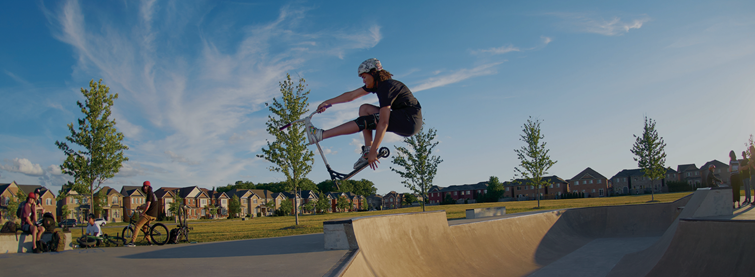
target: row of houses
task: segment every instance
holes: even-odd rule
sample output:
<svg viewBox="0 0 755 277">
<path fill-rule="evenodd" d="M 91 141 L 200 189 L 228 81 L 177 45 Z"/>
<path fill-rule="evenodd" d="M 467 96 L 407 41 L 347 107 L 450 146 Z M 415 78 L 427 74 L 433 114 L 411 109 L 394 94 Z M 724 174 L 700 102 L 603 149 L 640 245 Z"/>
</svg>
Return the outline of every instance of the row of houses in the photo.
<svg viewBox="0 0 755 277">
<path fill-rule="evenodd" d="M 180 199 L 187 210 L 187 219 L 191 220 L 203 218 L 227 218 L 229 214 L 229 203 L 234 196 L 238 197 L 240 204 L 240 211 L 235 217 L 255 217 L 272 215 L 275 210 L 279 209 L 282 202 L 288 199 L 296 199 L 300 213 L 312 211 L 304 211 L 303 205 L 313 201 L 318 201 L 320 196 L 314 191 L 308 190 L 299 191 L 295 194 L 287 192 L 277 193 L 260 189 L 235 189 L 224 193 L 194 186 L 180 188 L 172 187 L 161 187 L 155 191 L 160 216 L 170 217 L 174 216 L 170 210 L 171 204 Z M 66 192 L 66 197 L 57 201 L 55 194 L 40 185 L 20 185 L 15 182 L 7 184 L 0 184 L 0 211 L 2 220 L 8 220 L 8 205 L 11 200 L 16 198 L 17 193 L 20 189 L 26 195 L 38 188 L 42 188 L 43 192 L 41 198 L 45 212 L 50 212 L 57 216 L 57 220 L 68 219 L 84 220 L 91 209 L 86 197 L 79 195 L 76 191 L 70 190 Z M 109 222 L 119 222 L 128 221 L 136 208 L 146 203 L 146 195 L 140 190 L 141 186 L 124 186 L 119 190 L 106 186 L 95 193 L 94 201 L 99 201 L 101 209 L 94 212 L 96 217 L 103 218 Z M 331 192 L 322 195 L 328 199 L 330 206 L 325 212 L 342 212 L 359 210 L 366 202 L 366 198 L 349 192 Z M 348 202 L 350 207 L 340 211 L 337 206 L 339 198 L 343 198 Z M 214 206 L 214 212 L 209 208 Z M 63 213 L 63 208 L 69 211 Z"/>
<path fill-rule="evenodd" d="M 579 193 L 584 197 L 602 197 L 614 195 L 640 194 L 653 192 L 657 193 L 668 192 L 667 182 L 672 181 L 685 182 L 692 186 L 698 186 L 704 183 L 709 173 L 709 166 L 715 166 L 714 175 L 725 183 L 729 183 L 728 165 L 717 160 L 712 160 L 698 168 L 695 164 L 686 164 L 677 166 L 677 169 L 667 168 L 664 178 L 654 181 L 644 176 L 642 169 L 625 169 L 608 178 L 589 167 L 569 179 L 563 179 L 557 176 L 545 176 L 544 181 L 548 184 L 539 190 L 527 180 L 519 179 L 503 183 L 504 189 L 503 198 L 518 200 L 526 200 L 535 199 L 538 194 L 542 199 L 560 199 L 571 193 Z M 442 203 L 447 197 L 452 199 L 457 203 L 473 203 L 478 199 L 488 193 L 488 182 L 480 182 L 475 184 L 455 185 L 446 187 L 432 186 L 428 192 L 429 203 L 434 204 Z"/>
</svg>

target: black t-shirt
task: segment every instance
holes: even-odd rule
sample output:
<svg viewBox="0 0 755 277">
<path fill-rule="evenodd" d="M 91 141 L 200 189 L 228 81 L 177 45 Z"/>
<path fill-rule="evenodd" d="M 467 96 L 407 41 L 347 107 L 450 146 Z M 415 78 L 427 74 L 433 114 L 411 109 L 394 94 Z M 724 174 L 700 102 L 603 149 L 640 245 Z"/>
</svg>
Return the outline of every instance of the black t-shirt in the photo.
<svg viewBox="0 0 755 277">
<path fill-rule="evenodd" d="M 391 110 L 395 110 L 407 108 L 412 108 L 421 109 L 420 104 L 406 85 L 399 81 L 391 79 L 381 82 L 379 82 L 377 87 L 372 89 L 367 89 L 365 85 L 363 88 L 366 91 L 371 92 L 376 94 L 379 100 L 380 107 L 391 106 Z"/>
<path fill-rule="evenodd" d="M 146 192 L 145 190 L 146 198 L 146 202 L 151 204 L 150 205 L 146 212 L 147 215 L 151 216 L 156 218 L 158 215 L 158 205 L 157 200 L 154 193 L 150 187 Z"/>
<path fill-rule="evenodd" d="M 742 175 L 745 175 L 741 178 L 747 178 L 750 176 L 750 172 L 749 159 L 745 158 L 744 159 L 740 161 L 740 169 L 742 173 Z"/>
</svg>

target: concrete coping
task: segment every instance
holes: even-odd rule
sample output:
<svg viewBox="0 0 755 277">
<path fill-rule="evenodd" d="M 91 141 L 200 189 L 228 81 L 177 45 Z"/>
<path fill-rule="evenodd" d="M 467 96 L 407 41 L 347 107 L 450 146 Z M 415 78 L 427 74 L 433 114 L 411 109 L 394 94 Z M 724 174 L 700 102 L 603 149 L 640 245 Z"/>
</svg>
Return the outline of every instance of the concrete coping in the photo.
<svg viewBox="0 0 755 277">
<path fill-rule="evenodd" d="M 435 211 L 417 212 L 409 213 L 389 214 L 383 215 L 379 215 L 363 216 L 344 219 L 338 219 L 326 221 L 323 222 L 324 225 L 352 224 L 355 220 L 356 221 L 374 217 L 381 217 L 400 216 L 416 214 L 440 213 L 445 213 L 445 210 L 439 210 Z"/>
</svg>

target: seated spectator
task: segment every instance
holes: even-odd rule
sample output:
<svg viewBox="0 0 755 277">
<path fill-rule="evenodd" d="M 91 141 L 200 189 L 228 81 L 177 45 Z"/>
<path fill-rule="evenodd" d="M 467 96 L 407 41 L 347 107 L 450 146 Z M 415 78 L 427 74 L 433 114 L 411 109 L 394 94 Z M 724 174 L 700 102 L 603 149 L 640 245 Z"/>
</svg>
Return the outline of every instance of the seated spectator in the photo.
<svg viewBox="0 0 755 277">
<path fill-rule="evenodd" d="M 101 227 L 97 224 L 95 224 L 94 214 L 90 214 L 89 217 L 85 235 L 90 236 L 92 236 L 101 237 L 102 235 Z"/>
<path fill-rule="evenodd" d="M 21 227 L 22 231 L 28 234 L 31 234 L 34 239 L 33 248 L 33 253 L 41 253 L 40 241 L 45 229 L 44 227 L 37 224 L 37 209 L 41 209 L 44 210 L 37 200 L 37 195 L 32 192 L 27 196 L 27 200 L 20 205 L 19 209 L 21 209 Z"/>
</svg>

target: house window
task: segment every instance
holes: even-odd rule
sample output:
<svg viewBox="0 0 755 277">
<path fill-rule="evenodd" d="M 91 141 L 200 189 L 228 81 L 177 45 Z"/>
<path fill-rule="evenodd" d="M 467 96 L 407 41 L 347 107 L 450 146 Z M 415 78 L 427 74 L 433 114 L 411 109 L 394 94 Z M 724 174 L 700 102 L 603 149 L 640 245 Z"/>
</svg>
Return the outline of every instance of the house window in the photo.
<svg viewBox="0 0 755 277">
<path fill-rule="evenodd" d="M 591 185 L 593 182 L 593 180 L 589 180 L 590 182 Z"/>
<path fill-rule="evenodd" d="M 51 201 L 52 202 L 50 198 L 49 198 L 47 199 L 46 200 L 46 205 L 51 205 Z"/>
<path fill-rule="evenodd" d="M 458 192 L 454 191 L 454 195 L 456 196 Z"/>
<path fill-rule="evenodd" d="M 200 200 L 201 202 L 202 207 L 203 206 L 207 204 L 206 199 L 202 199 Z"/>
<path fill-rule="evenodd" d="M 117 196 L 114 196 L 112 200 L 113 204 L 118 204 L 118 200 Z"/>
<path fill-rule="evenodd" d="M 595 193 L 597 191 L 594 189 L 592 189 L 592 193 Z"/>
<path fill-rule="evenodd" d="M 604 196 L 604 190 L 603 189 L 599 189 L 599 196 Z"/>
<path fill-rule="evenodd" d="M 560 183 L 557 183 L 556 186 L 558 188 L 560 188 Z"/>
<path fill-rule="evenodd" d="M 598 182 L 598 184 L 601 184 L 602 183 L 602 179 L 599 179 Z"/>
<path fill-rule="evenodd" d="M 227 199 L 222 199 L 221 201 L 222 205 L 227 205 Z"/>
<path fill-rule="evenodd" d="M 467 191 L 467 195 L 471 195 L 471 191 Z"/>
<path fill-rule="evenodd" d="M 550 184 L 550 188 L 553 188 L 553 184 Z"/>
<path fill-rule="evenodd" d="M 258 203 L 258 199 L 253 199 L 253 203 L 256 204 Z"/>
</svg>

